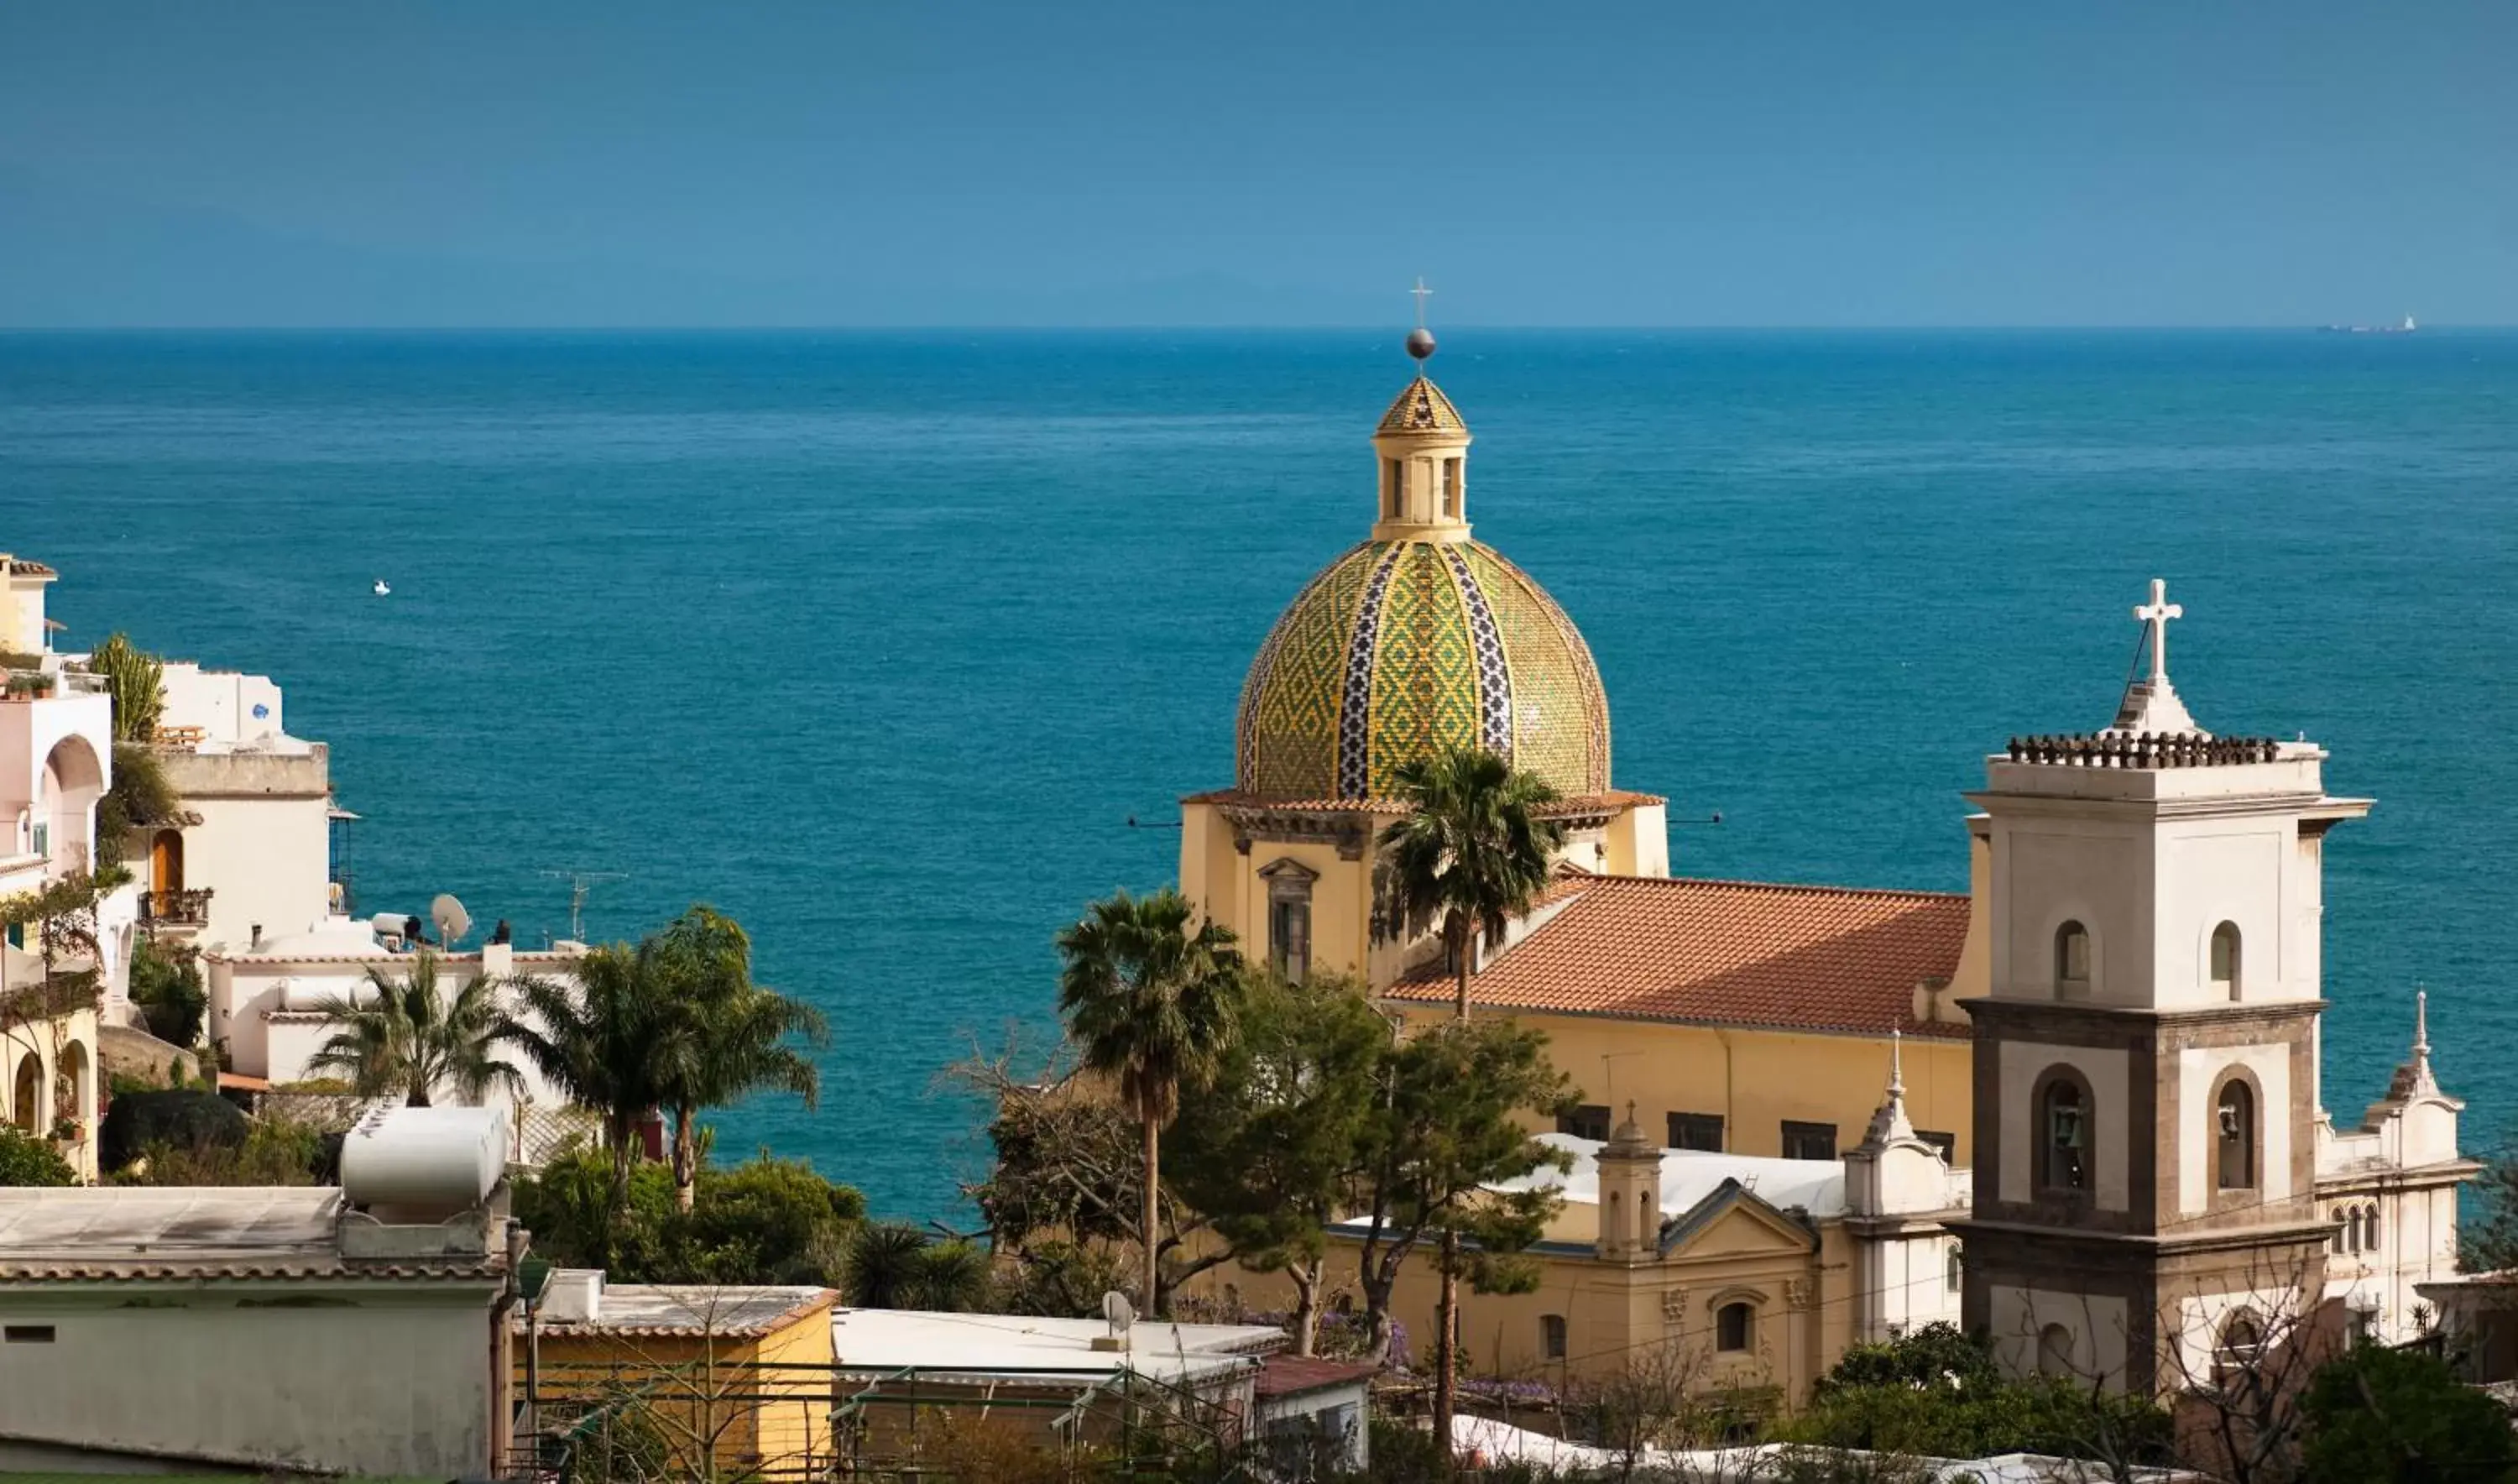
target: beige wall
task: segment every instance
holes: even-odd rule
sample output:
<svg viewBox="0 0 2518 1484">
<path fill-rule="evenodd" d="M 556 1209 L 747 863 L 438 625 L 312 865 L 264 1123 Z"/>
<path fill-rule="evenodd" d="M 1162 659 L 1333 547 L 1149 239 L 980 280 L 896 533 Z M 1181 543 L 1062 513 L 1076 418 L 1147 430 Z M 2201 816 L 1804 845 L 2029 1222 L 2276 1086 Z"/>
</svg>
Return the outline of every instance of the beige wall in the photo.
<svg viewBox="0 0 2518 1484">
<path fill-rule="evenodd" d="M 80 1137 L 55 1146 L 84 1182 L 97 1179 L 96 1134 L 104 1073 L 98 1052 L 98 1018 L 93 1010 L 82 1010 L 55 1021 L 12 1026 L 0 1032 L 0 1121 L 31 1129 L 37 1137 L 48 1138 L 57 1130 L 59 1112 L 66 1101 L 80 1124 Z M 29 1123 L 17 1100 L 21 1069 L 29 1058 L 37 1065 L 36 1099 Z M 6 957 L 15 962 L 25 962 L 11 950 Z M 0 993 L 19 986 L 0 983 Z"/>
<path fill-rule="evenodd" d="M 1783 1119 L 1835 1122 L 1840 1156 L 1859 1142 L 1887 1085 L 1889 1043 L 1885 1031 L 1879 1038 L 1729 1028 L 1524 1013 L 1518 1023 L 1547 1034 L 1549 1058 L 1582 1091 L 1585 1103 L 1608 1105 L 1622 1116 L 1629 1098 L 1648 1139 L 1663 1140 L 1671 1112 L 1723 1113 L 1729 1154 L 1780 1156 Z M 1909 1037 L 1902 1056 L 1909 1117 L 1918 1128 L 1954 1135 L 1957 1166 L 1971 1159 L 1973 1091 L 1972 1047 L 1968 1041 Z M 1410 1005 L 1404 1009 L 1411 1024 L 1426 1024 L 1450 1013 L 1439 1006 Z"/>
<path fill-rule="evenodd" d="M 187 888 L 211 890 L 206 923 L 198 935 L 199 944 L 244 951 L 257 923 L 271 938 L 302 934 L 322 924 L 329 909 L 329 792 L 326 755 L 319 746 L 300 756 L 161 753 L 169 781 L 202 822 L 184 828 L 184 877 Z"/>
</svg>

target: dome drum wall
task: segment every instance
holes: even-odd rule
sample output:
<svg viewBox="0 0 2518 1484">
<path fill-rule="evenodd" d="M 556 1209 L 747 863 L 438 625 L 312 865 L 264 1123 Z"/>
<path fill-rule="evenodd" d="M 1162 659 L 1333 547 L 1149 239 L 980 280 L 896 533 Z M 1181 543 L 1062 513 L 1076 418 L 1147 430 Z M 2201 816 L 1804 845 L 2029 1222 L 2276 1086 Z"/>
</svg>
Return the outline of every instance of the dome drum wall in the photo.
<svg viewBox="0 0 2518 1484">
<path fill-rule="evenodd" d="M 1272 629 L 1244 683 L 1237 728 L 1237 787 L 1245 797 L 1293 801 L 1392 799 L 1400 765 L 1453 747 L 1482 747 L 1536 774 L 1568 798 L 1603 794 L 1610 788 L 1610 739 L 1606 697 L 1587 647 L 1560 607 L 1530 578 L 1490 548 L 1471 541 L 1370 541 L 1347 551 L 1305 587 Z"/>
</svg>

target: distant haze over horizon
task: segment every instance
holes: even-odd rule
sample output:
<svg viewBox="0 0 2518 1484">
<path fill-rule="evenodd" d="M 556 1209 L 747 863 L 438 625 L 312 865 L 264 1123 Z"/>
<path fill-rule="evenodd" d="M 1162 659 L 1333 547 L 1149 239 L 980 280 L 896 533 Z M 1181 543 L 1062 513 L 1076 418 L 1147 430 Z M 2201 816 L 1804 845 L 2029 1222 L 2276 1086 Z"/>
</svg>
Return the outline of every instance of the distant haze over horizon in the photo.
<svg viewBox="0 0 2518 1484">
<path fill-rule="evenodd" d="M 36 0 L 0 9 L 0 325 L 17 327 L 729 328 L 1333 328 L 1404 326 L 1416 274 L 1432 284 L 1435 327 L 2237 328 L 2399 321 L 2476 327 L 2518 324 L 2518 204 L 2505 164 L 2518 141 L 2518 6 L 2304 3 L 2274 10 L 2136 4 L 2078 12 L 1967 1 L 1898 12 L 1841 0 L 1749 9 L 1605 4 L 1570 13 L 1474 3 L 1392 16 L 1307 3 L 1227 10 L 1151 5 L 690 8 L 90 4 Z"/>
</svg>

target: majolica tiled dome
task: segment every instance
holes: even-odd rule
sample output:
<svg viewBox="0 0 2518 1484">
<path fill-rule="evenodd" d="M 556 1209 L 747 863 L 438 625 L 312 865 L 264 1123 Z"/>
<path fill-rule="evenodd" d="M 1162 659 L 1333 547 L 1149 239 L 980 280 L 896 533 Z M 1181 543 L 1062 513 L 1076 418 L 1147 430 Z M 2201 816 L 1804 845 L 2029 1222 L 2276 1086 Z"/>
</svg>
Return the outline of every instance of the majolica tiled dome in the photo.
<svg viewBox="0 0 2518 1484">
<path fill-rule="evenodd" d="M 1310 582 L 1281 616 L 1257 654 L 1242 690 L 1237 727 L 1237 789 L 1281 802 L 1392 798 L 1399 765 L 1450 746 L 1482 745 L 1571 797 L 1601 794 L 1610 786 L 1608 704 L 1594 664 L 1581 633 L 1545 590 L 1493 549 L 1468 541 L 1369 541 L 1347 551 Z"/>
</svg>

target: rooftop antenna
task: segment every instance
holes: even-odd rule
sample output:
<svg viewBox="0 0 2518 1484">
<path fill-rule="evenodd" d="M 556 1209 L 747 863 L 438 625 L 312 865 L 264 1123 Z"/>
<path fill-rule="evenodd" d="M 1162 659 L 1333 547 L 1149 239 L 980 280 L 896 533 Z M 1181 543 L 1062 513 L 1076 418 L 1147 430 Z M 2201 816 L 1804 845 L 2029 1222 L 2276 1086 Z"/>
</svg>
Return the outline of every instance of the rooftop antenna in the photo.
<svg viewBox="0 0 2518 1484">
<path fill-rule="evenodd" d="M 1614 1103 L 1614 1061 L 1643 1055 L 1641 1049 L 1618 1052 L 1604 1053 L 1600 1059 L 1603 1063 L 1605 1087 L 1603 1095 Z"/>
<path fill-rule="evenodd" d="M 575 869 L 542 869 L 537 874 L 546 878 L 569 881 L 570 885 L 570 902 L 571 939 L 584 942 L 583 914 L 592 885 L 601 882 L 627 879 L 625 873 Z"/>
</svg>

